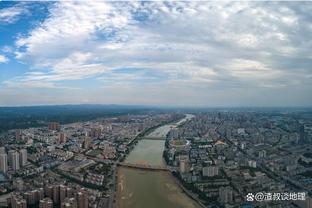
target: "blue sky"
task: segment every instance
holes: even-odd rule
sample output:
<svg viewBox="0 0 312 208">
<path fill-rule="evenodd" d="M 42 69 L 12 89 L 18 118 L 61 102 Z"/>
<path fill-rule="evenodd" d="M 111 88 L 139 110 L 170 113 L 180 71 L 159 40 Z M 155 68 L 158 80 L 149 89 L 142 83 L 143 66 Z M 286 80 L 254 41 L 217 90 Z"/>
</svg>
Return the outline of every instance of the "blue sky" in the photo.
<svg viewBox="0 0 312 208">
<path fill-rule="evenodd" d="M 0 2 L 0 106 L 91 103 L 190 106 L 312 106 L 312 2 L 184 2 L 180 1 L 164 2 L 160 1 L 138 2 L 81 1 L 45 2 L 27 1 L 29 2 Z"/>
</svg>

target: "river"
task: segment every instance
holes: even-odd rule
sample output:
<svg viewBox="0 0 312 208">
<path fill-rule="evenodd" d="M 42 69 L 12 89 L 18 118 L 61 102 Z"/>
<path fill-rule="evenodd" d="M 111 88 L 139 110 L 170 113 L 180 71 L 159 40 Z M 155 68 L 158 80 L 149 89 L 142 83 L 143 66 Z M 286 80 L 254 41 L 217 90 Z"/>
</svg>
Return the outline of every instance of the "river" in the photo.
<svg viewBox="0 0 312 208">
<path fill-rule="evenodd" d="M 185 194 L 176 182 L 170 172 L 158 171 L 152 171 L 133 169 L 131 168 L 119 167 L 118 172 L 117 208 L 197 208 L 201 207 L 193 200 Z M 170 124 L 162 126 L 156 129 L 148 135 L 147 134 L 146 139 L 140 140 L 136 146 L 127 157 L 125 162 L 137 164 L 137 163 L 153 165 L 165 165 L 162 156 L 164 148 L 165 136 L 172 127 L 176 126 L 193 117 L 193 115 L 187 114 L 185 118 L 174 124 Z M 153 140 L 153 138 L 158 138 L 159 140 Z"/>
</svg>

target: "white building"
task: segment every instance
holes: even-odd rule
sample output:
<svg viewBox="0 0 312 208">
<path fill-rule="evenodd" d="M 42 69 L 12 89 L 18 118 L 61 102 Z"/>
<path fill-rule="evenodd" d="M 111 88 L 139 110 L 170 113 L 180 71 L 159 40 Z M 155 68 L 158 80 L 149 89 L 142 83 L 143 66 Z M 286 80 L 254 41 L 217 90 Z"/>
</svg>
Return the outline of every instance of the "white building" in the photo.
<svg viewBox="0 0 312 208">
<path fill-rule="evenodd" d="M 0 171 L 4 173 L 6 173 L 8 169 L 8 163 L 7 154 L 0 154 Z"/>
<path fill-rule="evenodd" d="M 9 164 L 13 171 L 14 170 L 19 170 L 20 168 L 19 153 L 15 150 L 10 150 L 8 153 L 8 158 Z"/>
<path fill-rule="evenodd" d="M 206 177 L 210 177 L 217 176 L 219 173 L 219 167 L 217 166 L 209 166 L 207 167 L 203 167 L 202 172 L 203 176 Z"/>
<path fill-rule="evenodd" d="M 27 150 L 25 149 L 23 149 L 19 151 L 19 156 L 20 166 L 22 167 L 26 165 L 27 163 Z"/>
</svg>

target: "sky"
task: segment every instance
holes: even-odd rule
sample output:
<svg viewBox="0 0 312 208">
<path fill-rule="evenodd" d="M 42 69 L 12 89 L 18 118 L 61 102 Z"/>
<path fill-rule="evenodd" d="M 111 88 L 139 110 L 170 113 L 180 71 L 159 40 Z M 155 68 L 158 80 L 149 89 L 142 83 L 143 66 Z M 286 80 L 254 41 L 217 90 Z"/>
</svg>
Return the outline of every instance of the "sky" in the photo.
<svg viewBox="0 0 312 208">
<path fill-rule="evenodd" d="M 259 107 L 280 106 L 312 106 L 312 2 L 276 2 L 234 1 L 211 2 L 153 1 L 144 2 L 74 1 L 14 2 L 0 1 L 0 106 L 71 104 L 110 104 L 212 107 L 224 106 L 239 107 L 255 106 Z"/>
</svg>

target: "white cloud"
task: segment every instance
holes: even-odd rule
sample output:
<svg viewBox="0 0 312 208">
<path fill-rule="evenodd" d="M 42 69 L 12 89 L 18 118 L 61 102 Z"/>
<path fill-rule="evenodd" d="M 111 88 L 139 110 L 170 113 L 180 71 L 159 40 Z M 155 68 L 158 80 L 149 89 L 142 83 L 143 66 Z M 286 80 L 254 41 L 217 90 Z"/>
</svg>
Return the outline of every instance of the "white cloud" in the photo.
<svg viewBox="0 0 312 208">
<path fill-rule="evenodd" d="M 299 83 L 291 80 L 302 80 L 308 69 L 302 70 L 299 65 L 293 68 L 293 64 L 287 64 L 300 58 L 302 63 L 308 64 L 312 43 L 306 33 L 307 13 L 299 14 L 295 7 L 286 2 L 281 3 L 243 2 L 146 2 L 142 2 L 62 1 L 53 3 L 49 10 L 50 15 L 32 30 L 20 36 L 16 42 L 16 59 L 30 65 L 31 71 L 7 82 L 7 86 L 14 87 L 14 84 L 35 87 L 59 87 L 61 82 L 68 80 L 82 80 L 88 78 L 96 78 L 105 84 L 110 83 L 115 90 L 122 83 L 127 83 L 127 87 L 135 89 L 141 83 L 147 90 L 148 81 L 156 80 L 159 85 L 152 88 L 159 90 L 159 87 L 166 86 L 170 89 L 179 89 L 183 92 L 187 90 L 189 94 L 194 93 L 194 97 L 206 96 L 207 89 L 221 89 L 232 93 L 232 88 L 247 88 L 256 91 L 260 87 L 270 87 L 287 88 L 287 83 Z M 299 76 L 290 76 L 290 71 L 296 71 Z M 306 89 L 311 85 L 302 85 Z M 241 91 L 242 97 L 245 91 Z"/>
<path fill-rule="evenodd" d="M 0 63 L 6 63 L 10 60 L 8 58 L 3 55 L 0 55 Z"/>
<path fill-rule="evenodd" d="M 14 6 L 16 7 L 11 7 L 0 9 L 0 23 L 12 23 L 16 21 L 21 15 L 26 13 L 27 11 L 26 9 L 18 6 Z"/>
</svg>

